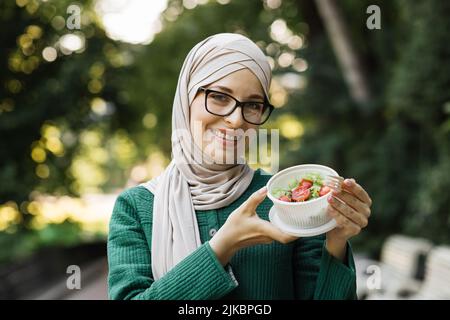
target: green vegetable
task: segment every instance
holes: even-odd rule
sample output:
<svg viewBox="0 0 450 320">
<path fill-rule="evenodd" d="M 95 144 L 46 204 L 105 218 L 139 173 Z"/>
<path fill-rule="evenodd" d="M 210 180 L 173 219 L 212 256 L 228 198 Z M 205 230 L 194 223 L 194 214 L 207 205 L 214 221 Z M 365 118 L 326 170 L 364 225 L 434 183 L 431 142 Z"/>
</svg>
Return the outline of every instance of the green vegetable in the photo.
<svg viewBox="0 0 450 320">
<path fill-rule="evenodd" d="M 306 175 L 302 178 L 309 180 L 313 182 L 313 185 L 317 185 L 322 186 L 323 184 L 323 180 L 322 176 L 318 173 L 310 173 Z"/>
<path fill-rule="evenodd" d="M 284 196 L 289 196 L 290 198 L 290 193 L 291 193 L 290 189 L 286 188 L 277 187 L 272 190 L 272 195 L 278 199 L 279 197 Z"/>
<path fill-rule="evenodd" d="M 310 199 L 318 198 L 319 196 L 319 192 L 321 188 L 322 187 L 316 184 L 312 184 L 314 185 L 310 188 Z"/>
<path fill-rule="evenodd" d="M 320 197 L 319 192 L 323 184 L 323 178 L 321 174 L 317 173 L 309 173 L 301 177 L 297 177 L 290 182 L 289 181 L 288 187 L 275 187 L 272 191 L 272 195 L 278 199 L 282 196 L 286 196 L 291 198 L 292 190 L 298 187 L 302 179 L 309 180 L 314 184 L 309 188 L 310 194 L 308 200 L 314 199 Z"/>
<path fill-rule="evenodd" d="M 290 191 L 291 190 L 297 187 L 300 181 L 300 179 L 295 179 L 291 181 L 288 186 L 289 186 Z"/>
</svg>

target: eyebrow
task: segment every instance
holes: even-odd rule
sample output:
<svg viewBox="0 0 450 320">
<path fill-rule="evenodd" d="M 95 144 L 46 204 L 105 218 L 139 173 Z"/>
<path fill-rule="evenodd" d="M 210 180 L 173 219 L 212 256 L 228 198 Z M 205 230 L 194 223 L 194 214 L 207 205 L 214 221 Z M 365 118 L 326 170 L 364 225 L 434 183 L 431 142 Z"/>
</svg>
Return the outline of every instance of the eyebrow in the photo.
<svg viewBox="0 0 450 320">
<path fill-rule="evenodd" d="M 215 88 L 222 90 L 230 94 L 233 94 L 233 90 L 227 87 L 222 86 L 218 85 L 214 85 L 210 87 L 210 89 Z M 251 99 L 255 98 L 264 100 L 264 97 L 259 94 L 252 94 L 248 96 L 247 99 Z"/>
</svg>

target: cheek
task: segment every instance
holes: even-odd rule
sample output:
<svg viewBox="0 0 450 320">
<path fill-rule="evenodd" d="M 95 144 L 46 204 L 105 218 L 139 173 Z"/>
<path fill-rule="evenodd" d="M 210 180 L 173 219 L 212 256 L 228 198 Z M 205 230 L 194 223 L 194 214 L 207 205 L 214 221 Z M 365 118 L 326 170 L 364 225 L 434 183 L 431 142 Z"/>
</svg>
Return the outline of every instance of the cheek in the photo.
<svg viewBox="0 0 450 320">
<path fill-rule="evenodd" d="M 198 140 L 199 137 L 202 136 L 208 126 L 220 120 L 220 118 L 209 113 L 205 109 L 202 105 L 197 103 L 193 103 L 190 110 L 190 120 L 191 132 L 195 140 Z"/>
<path fill-rule="evenodd" d="M 245 123 L 241 128 L 244 132 L 251 133 L 253 131 L 257 134 L 255 135 L 258 136 L 258 130 L 259 126 L 258 125 L 248 124 L 250 123 Z M 252 136 L 251 134 L 249 135 Z"/>
</svg>

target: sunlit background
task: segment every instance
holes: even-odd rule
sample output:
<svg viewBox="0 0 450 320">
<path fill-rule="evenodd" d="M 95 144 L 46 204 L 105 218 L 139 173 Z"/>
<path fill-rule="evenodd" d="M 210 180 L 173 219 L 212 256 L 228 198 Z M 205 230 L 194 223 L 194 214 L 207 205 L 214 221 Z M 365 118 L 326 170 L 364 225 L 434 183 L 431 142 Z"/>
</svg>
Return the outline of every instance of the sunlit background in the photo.
<svg viewBox="0 0 450 320">
<path fill-rule="evenodd" d="M 0 113 L 0 298 L 105 298 L 105 246 L 109 220 L 118 192 L 159 175 L 170 160 L 170 113 L 178 75 L 185 56 L 196 43 L 215 32 L 234 32 L 243 34 L 254 40 L 267 56 L 273 72 L 270 99 L 276 109 L 265 128 L 280 130 L 280 168 L 301 163 L 318 163 L 334 167 L 341 175 L 355 177 L 368 191 L 374 200 L 373 217 L 369 228 L 354 240 L 354 250 L 363 256 L 380 259 L 386 239 L 395 234 L 424 239 L 437 246 L 450 243 L 449 187 L 450 77 L 449 5 L 436 0 L 411 2 L 398 1 L 215 0 L 99 0 L 95 1 L 5 0 L 0 3 L 1 36 Z M 79 261 L 104 276 L 85 278 L 92 286 L 79 295 L 56 289 L 65 275 L 56 260 L 63 266 Z M 28 275 L 43 278 L 36 284 L 17 280 L 32 262 L 40 265 L 40 258 L 56 270 L 54 276 L 37 268 Z M 381 30 L 368 30 L 366 7 L 376 3 L 382 10 Z M 270 171 L 271 165 L 261 161 L 255 166 Z M 334 33 L 336 24 L 347 32 Z"/>
</svg>

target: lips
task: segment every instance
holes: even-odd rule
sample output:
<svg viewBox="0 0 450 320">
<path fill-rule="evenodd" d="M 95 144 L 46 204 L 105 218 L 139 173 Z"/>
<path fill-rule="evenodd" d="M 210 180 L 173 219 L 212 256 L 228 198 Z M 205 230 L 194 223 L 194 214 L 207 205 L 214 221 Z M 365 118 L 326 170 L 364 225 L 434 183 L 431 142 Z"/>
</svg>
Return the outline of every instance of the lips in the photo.
<svg viewBox="0 0 450 320">
<path fill-rule="evenodd" d="M 221 129 L 212 129 L 212 131 L 216 139 L 220 143 L 224 146 L 235 146 L 237 143 L 242 137 L 242 135 L 239 135 L 235 133 L 231 130 Z"/>
<path fill-rule="evenodd" d="M 223 129 L 213 129 L 213 131 L 214 135 L 222 139 L 224 139 L 228 141 L 235 141 L 240 140 L 241 136 L 234 133 L 232 132 L 234 131 Z"/>
</svg>

